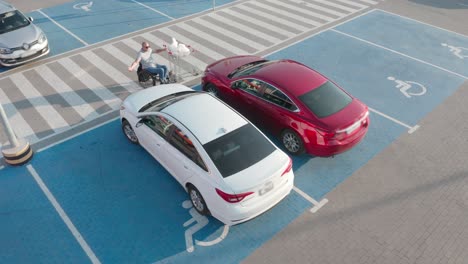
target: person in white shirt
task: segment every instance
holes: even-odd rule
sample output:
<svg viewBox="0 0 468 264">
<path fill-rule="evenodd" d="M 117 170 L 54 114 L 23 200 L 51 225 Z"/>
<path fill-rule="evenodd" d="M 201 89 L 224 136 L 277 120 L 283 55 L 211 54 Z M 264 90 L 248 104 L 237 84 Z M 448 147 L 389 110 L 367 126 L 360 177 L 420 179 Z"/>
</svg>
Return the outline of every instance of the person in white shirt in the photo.
<svg viewBox="0 0 468 264">
<path fill-rule="evenodd" d="M 169 83 L 168 76 L 168 69 L 166 65 L 158 64 L 155 61 L 152 55 L 154 53 L 159 53 L 166 50 L 164 48 L 152 50 L 148 42 L 142 42 L 142 47 L 138 54 L 136 59 L 128 68 L 129 71 L 133 71 L 141 62 L 142 68 L 147 71 L 159 75 L 161 83 Z"/>
</svg>

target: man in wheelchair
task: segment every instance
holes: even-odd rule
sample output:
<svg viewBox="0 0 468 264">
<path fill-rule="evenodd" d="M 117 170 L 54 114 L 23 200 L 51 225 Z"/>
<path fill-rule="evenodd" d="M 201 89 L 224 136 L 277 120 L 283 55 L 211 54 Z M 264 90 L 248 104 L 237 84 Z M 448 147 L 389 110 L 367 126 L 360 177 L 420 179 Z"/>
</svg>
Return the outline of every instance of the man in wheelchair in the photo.
<svg viewBox="0 0 468 264">
<path fill-rule="evenodd" d="M 159 77 L 160 84 L 169 83 L 168 76 L 168 69 L 166 65 L 158 64 L 155 61 L 152 55 L 154 53 L 159 53 L 166 50 L 164 48 L 152 50 L 148 42 L 142 42 L 142 47 L 140 51 L 139 51 L 135 60 L 128 68 L 129 71 L 133 71 L 138 64 L 138 71 L 137 69 L 138 78 L 140 82 L 146 82 L 151 79 L 153 84 L 156 85 L 156 81 Z"/>
</svg>

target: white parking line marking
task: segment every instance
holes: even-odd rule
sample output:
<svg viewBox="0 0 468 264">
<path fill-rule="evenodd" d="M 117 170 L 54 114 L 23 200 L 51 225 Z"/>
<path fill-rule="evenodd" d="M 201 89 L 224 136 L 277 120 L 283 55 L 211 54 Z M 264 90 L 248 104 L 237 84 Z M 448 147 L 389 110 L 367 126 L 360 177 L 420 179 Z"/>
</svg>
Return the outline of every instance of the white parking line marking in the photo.
<svg viewBox="0 0 468 264">
<path fill-rule="evenodd" d="M 92 262 L 93 263 L 99 264 L 101 263 L 95 255 L 84 239 L 76 228 L 55 198 L 46 186 L 38 174 L 32 166 L 28 163 L 27 168 L 30 173 L 36 181 L 39 186 L 60 216 L 67 226 L 72 233 L 75 238 L 81 246 Z"/>
<path fill-rule="evenodd" d="M 39 149 L 36 151 L 37 153 L 45 150 L 57 145 L 88 132 L 97 128 L 103 126 L 120 118 L 121 117 L 116 117 L 88 128 L 63 139 L 56 141 L 52 144 L 50 144 L 43 148 Z M 53 134 L 48 136 L 41 139 L 43 141 L 57 135 Z M 94 121 L 94 119 L 93 119 L 80 123 L 80 125 L 90 123 Z M 64 131 L 67 131 L 73 129 L 74 129 L 73 125 L 72 127 L 68 127 L 70 128 Z M 109 114 L 109 112 L 101 115 L 97 117 L 103 116 L 107 114 Z M 119 110 L 115 110 L 113 111 L 117 111 Z"/>
<path fill-rule="evenodd" d="M 75 38 L 79 41 L 86 46 L 90 45 L 89 44 L 80 38 L 64 27 L 47 15 L 40 9 L 36 10 L 52 22 L 69 34 Z"/>
<path fill-rule="evenodd" d="M 369 107 L 369 110 L 388 119 L 396 123 L 409 129 L 408 132 L 410 134 L 411 134 L 415 131 L 421 126 L 418 125 L 414 126 L 410 126 L 396 119 L 385 114 L 381 112 L 376 110 Z"/>
<path fill-rule="evenodd" d="M 449 73 L 460 77 L 466 79 L 468 79 L 468 77 L 458 73 L 449 70 L 441 67 L 422 60 L 413 57 L 397 51 L 391 49 L 375 43 L 368 41 L 352 35 L 339 31 L 335 29 L 331 29 L 329 30 L 355 39 L 368 44 L 372 45 L 402 56 L 419 62 L 433 67 Z"/>
<path fill-rule="evenodd" d="M 145 7 L 149 9 L 166 17 L 172 20 L 176 19 L 172 17 L 167 15 L 166 14 L 159 11 L 151 7 L 139 2 L 135 0 L 132 0 L 133 2 Z"/>
<path fill-rule="evenodd" d="M 294 185 L 293 190 L 294 190 L 305 199 L 310 202 L 314 205 L 310 210 L 310 212 L 314 213 L 316 212 L 328 202 L 328 199 L 325 198 L 318 202 L 314 199 L 301 190 L 295 186 Z"/>
</svg>

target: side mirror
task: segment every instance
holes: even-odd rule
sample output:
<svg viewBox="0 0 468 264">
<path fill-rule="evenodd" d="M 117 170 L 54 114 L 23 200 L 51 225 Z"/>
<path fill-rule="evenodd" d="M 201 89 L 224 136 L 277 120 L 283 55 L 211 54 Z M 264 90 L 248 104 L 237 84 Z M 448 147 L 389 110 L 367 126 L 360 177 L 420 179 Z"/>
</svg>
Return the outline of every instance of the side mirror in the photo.
<svg viewBox="0 0 468 264">
<path fill-rule="evenodd" d="M 29 21 L 32 22 L 34 21 L 33 17 L 28 17 Z"/>
<path fill-rule="evenodd" d="M 233 89 L 234 90 L 239 88 L 239 86 L 238 82 L 235 82 L 231 84 L 231 89 Z"/>
<path fill-rule="evenodd" d="M 145 123 L 146 119 L 144 116 L 143 118 L 138 121 L 135 126 L 135 127 L 139 127 L 143 124 Z"/>
</svg>

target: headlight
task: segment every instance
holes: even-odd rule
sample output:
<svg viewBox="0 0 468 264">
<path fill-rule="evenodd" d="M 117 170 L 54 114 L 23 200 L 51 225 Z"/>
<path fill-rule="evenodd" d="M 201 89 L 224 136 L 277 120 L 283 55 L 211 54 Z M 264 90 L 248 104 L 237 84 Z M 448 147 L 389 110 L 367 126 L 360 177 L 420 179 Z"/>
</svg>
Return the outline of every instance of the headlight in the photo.
<svg viewBox="0 0 468 264">
<path fill-rule="evenodd" d="M 11 54 L 12 52 L 12 50 L 8 48 L 0 48 L 0 54 Z"/>
<path fill-rule="evenodd" d="M 38 43 L 41 44 L 45 42 L 47 40 L 45 35 L 42 33 L 41 33 L 38 39 Z"/>
</svg>

